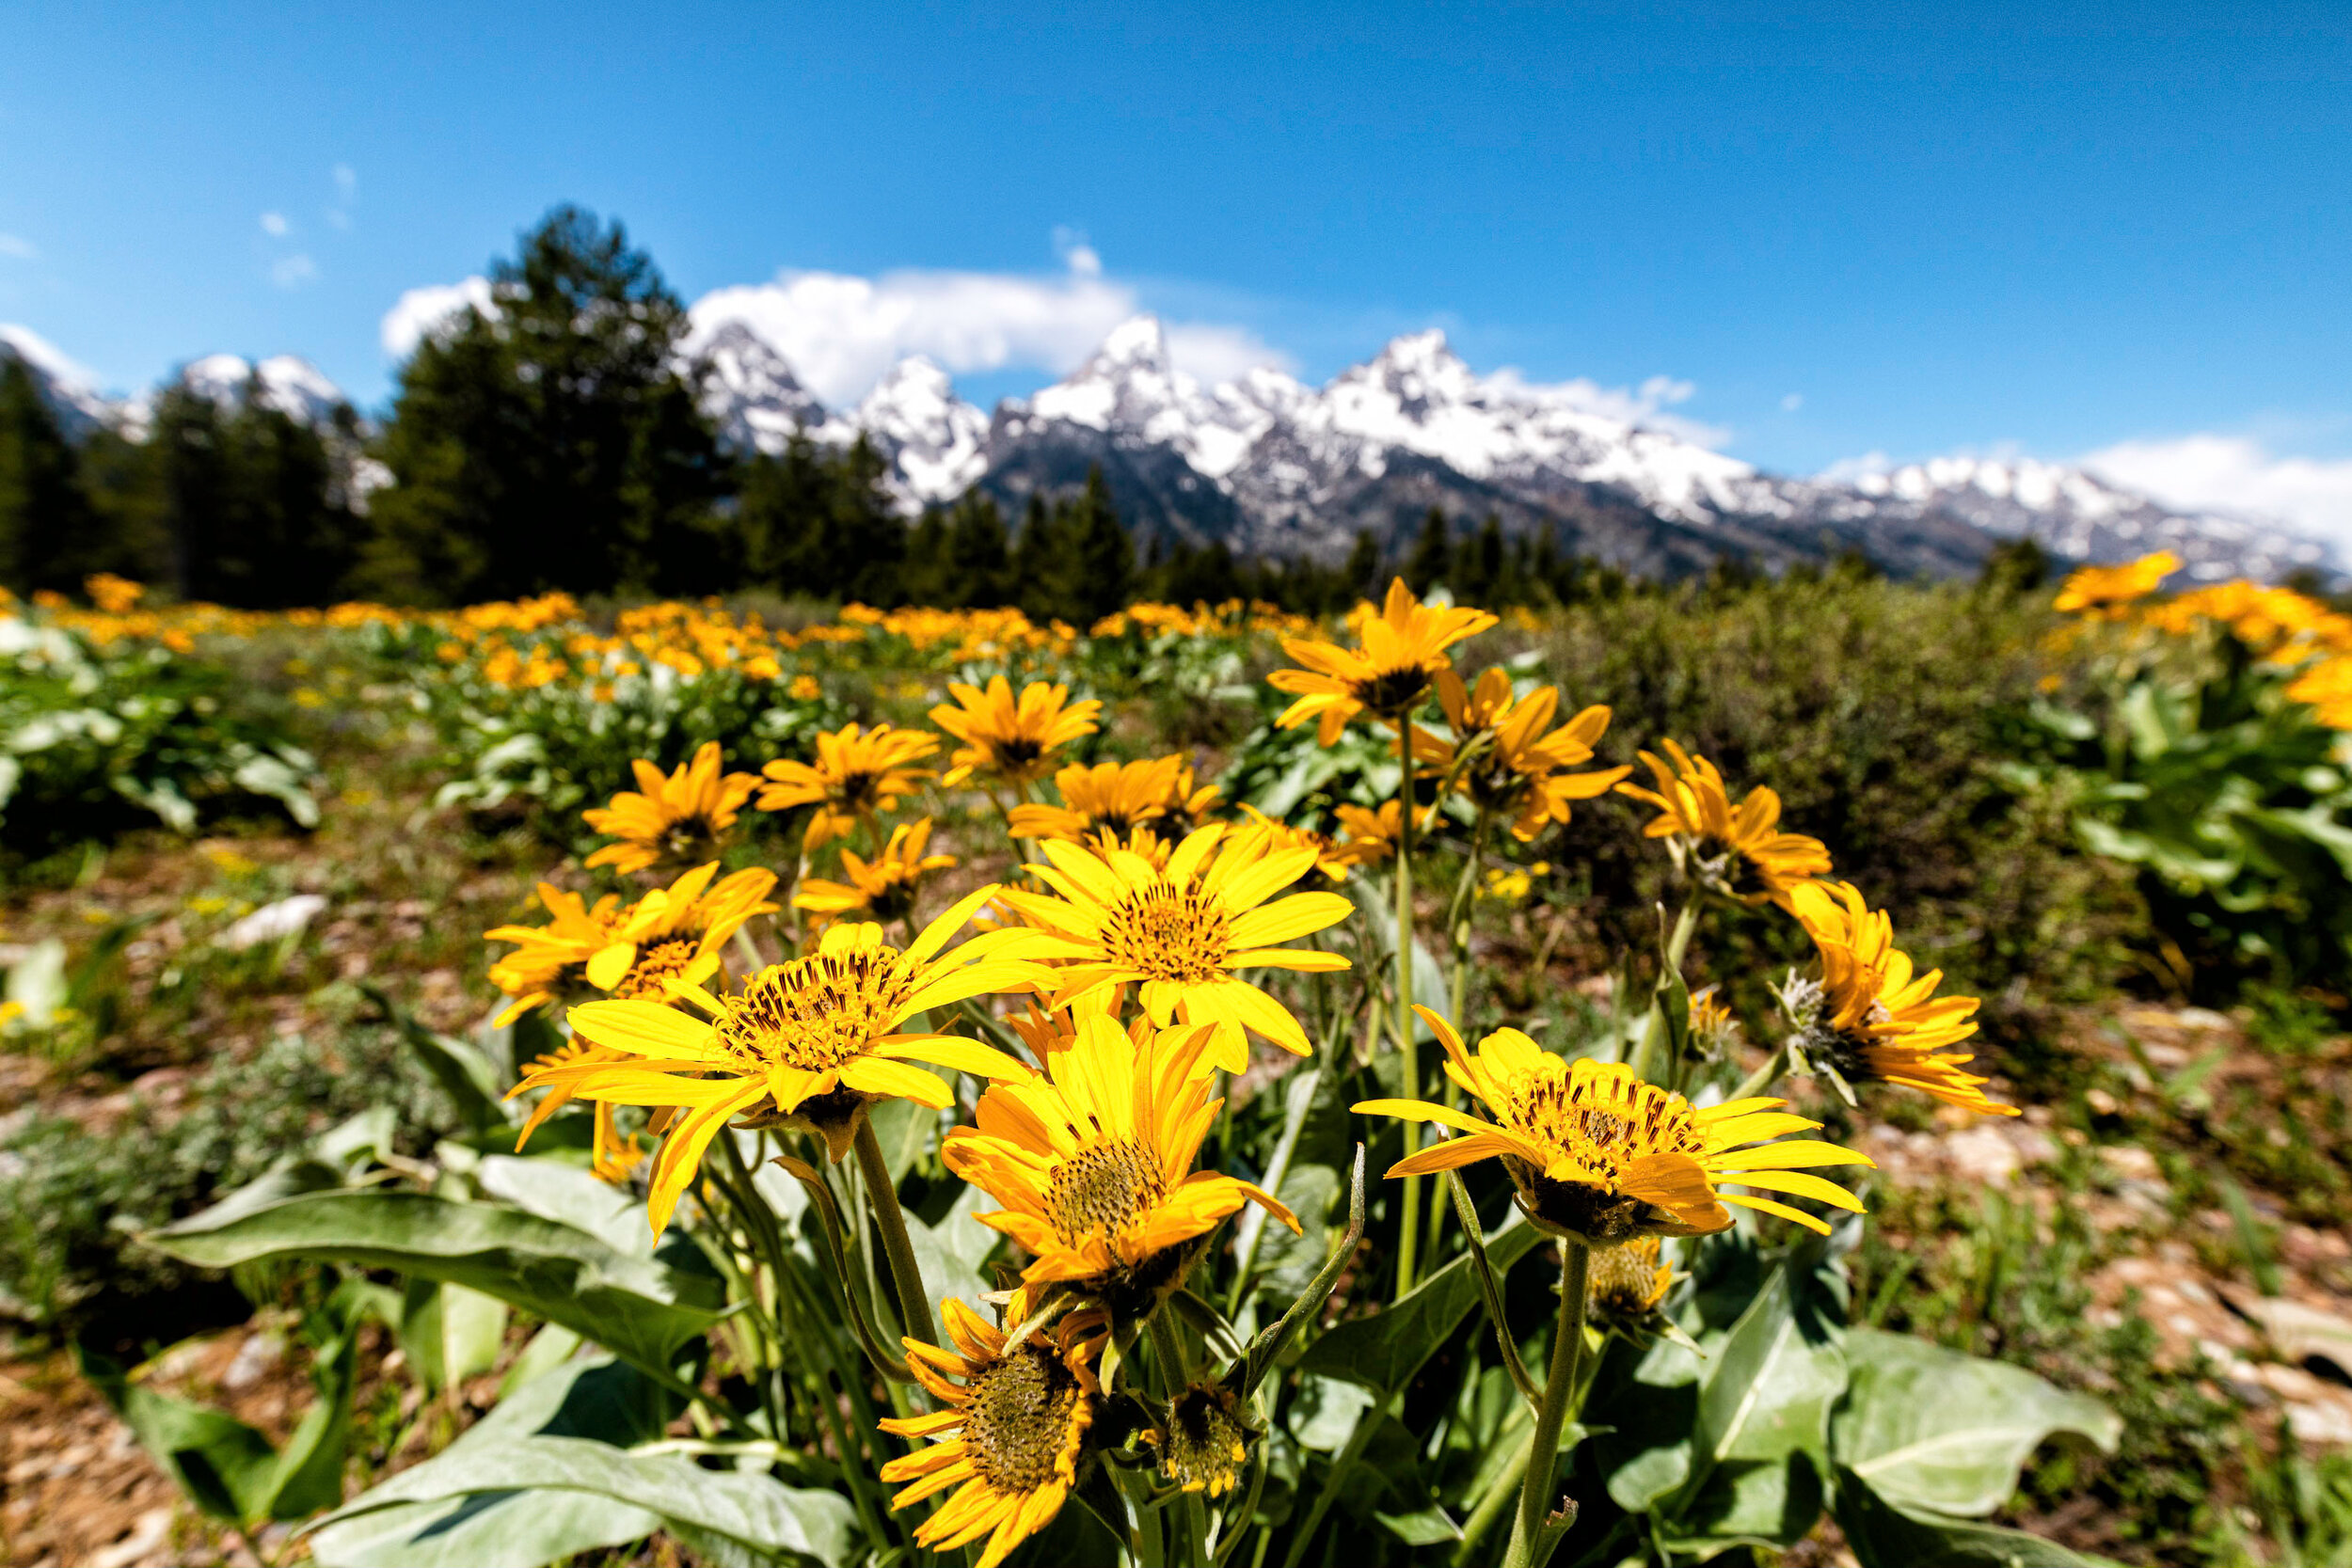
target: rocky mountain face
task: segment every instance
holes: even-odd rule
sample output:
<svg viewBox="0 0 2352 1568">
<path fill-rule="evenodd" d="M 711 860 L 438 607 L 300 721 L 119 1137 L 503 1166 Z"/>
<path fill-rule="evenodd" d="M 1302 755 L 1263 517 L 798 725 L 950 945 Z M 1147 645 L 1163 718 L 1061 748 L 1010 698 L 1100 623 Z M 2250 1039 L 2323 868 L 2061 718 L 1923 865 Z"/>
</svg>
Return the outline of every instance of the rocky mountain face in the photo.
<svg viewBox="0 0 2352 1568">
<path fill-rule="evenodd" d="M 1098 466 L 1138 538 L 1200 546 L 1221 541 L 1238 554 L 1339 561 L 1364 531 L 1401 552 L 1435 506 L 1466 527 L 1492 515 L 1511 535 L 1554 534 L 1561 547 L 1652 578 L 1687 575 L 1731 555 L 1771 571 L 1858 549 L 1895 574 L 1935 577 L 1971 574 L 2001 540 L 2032 537 L 2060 558 L 2107 562 L 2170 547 L 2198 580 L 2239 575 L 2272 580 L 2298 568 L 2340 569 L 2328 546 L 2261 520 L 2171 509 L 2081 469 L 2039 462 L 1948 458 L 1876 472 L 1808 479 L 1772 475 L 1680 436 L 1596 406 L 1590 388 L 1475 374 L 1437 331 L 1402 336 L 1319 388 L 1265 368 L 1211 387 L 1175 368 L 1160 323 L 1143 315 L 1119 325 L 1069 377 L 989 414 L 958 396 L 946 372 L 921 356 L 901 360 L 852 409 L 829 410 L 750 321 L 701 321 L 683 367 L 698 378 L 703 408 L 738 451 L 781 452 L 796 436 L 832 446 L 866 437 L 889 463 L 887 484 L 908 516 L 980 487 L 1017 515 L 1030 497 L 1073 493 Z M 327 428 L 342 395 L 315 367 L 288 355 L 254 362 L 224 354 L 189 362 L 179 381 L 227 404 L 252 394 L 296 419 Z M 152 397 L 109 401 L 58 351 L 25 330 L 0 325 L 0 354 L 27 363 L 71 432 L 110 423 L 137 433 Z"/>
</svg>

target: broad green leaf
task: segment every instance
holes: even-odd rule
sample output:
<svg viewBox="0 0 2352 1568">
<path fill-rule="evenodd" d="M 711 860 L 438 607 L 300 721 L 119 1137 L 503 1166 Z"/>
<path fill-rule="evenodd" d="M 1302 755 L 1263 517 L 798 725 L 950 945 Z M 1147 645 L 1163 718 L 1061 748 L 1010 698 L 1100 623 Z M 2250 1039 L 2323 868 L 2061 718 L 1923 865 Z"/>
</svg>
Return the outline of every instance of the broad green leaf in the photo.
<svg viewBox="0 0 2352 1568">
<path fill-rule="evenodd" d="M 1772 1272 L 1708 1363 L 1700 1380 L 1691 1437 L 1689 1475 L 1668 1513 L 1679 1522 L 1675 1534 L 1709 1539 L 1756 1539 L 1784 1545 L 1802 1536 L 1819 1515 L 1820 1488 L 1815 1471 L 1827 1466 L 1829 1414 L 1848 1379 L 1839 1343 L 1843 1332 L 1808 1288 L 1817 1253 L 1804 1247 Z"/>
<path fill-rule="evenodd" d="M 1302 1371 L 1345 1380 L 1386 1395 L 1408 1384 L 1425 1361 L 1481 1303 L 1481 1291 L 1466 1255 L 1432 1274 L 1401 1301 L 1375 1316 L 1346 1321 L 1330 1329 L 1311 1346 L 1299 1363 Z M 1487 1259 L 1499 1277 L 1542 1241 L 1541 1234 L 1514 1212 L 1513 1219 L 1486 1241 Z"/>
<path fill-rule="evenodd" d="M 1426 1508 L 1406 1515 L 1375 1512 L 1374 1516 L 1378 1523 L 1407 1544 L 1416 1547 L 1433 1545 L 1461 1539 L 1462 1532 L 1458 1524 L 1438 1505 L 1433 1504 Z"/>
<path fill-rule="evenodd" d="M 1343 889 L 1355 902 L 1377 950 L 1385 955 L 1391 979 L 1393 975 L 1397 940 L 1392 894 L 1376 885 L 1370 877 L 1351 877 Z M 1449 989 L 1444 971 L 1426 944 L 1416 938 L 1413 946 L 1412 979 L 1414 1003 L 1445 1012 Z M 1415 1018 L 1415 1038 L 1427 1043 L 1436 1037 L 1426 1024 Z"/>
<path fill-rule="evenodd" d="M 107 1400 L 146 1449 L 204 1513 L 241 1524 L 261 1516 L 276 1478 L 278 1456 L 265 1435 L 226 1413 L 181 1401 L 130 1382 L 119 1364 L 86 1348 L 80 1354 L 82 1374 Z"/>
<path fill-rule="evenodd" d="M 908 1214 L 909 1240 L 932 1301 L 933 1322 L 944 1322 L 944 1303 L 950 1298 L 961 1299 L 985 1321 L 992 1321 L 992 1310 L 980 1298 L 992 1287 L 984 1266 L 1001 1240 L 1000 1234 L 971 1217 L 981 1209 L 994 1207 L 993 1200 L 977 1187 L 964 1186 L 947 1213 L 934 1227 Z"/>
<path fill-rule="evenodd" d="M 267 1258 L 299 1258 L 392 1270 L 408 1275 L 465 1286 L 580 1333 L 639 1365 L 666 1373 L 681 1346 L 716 1322 L 725 1308 L 720 1282 L 620 1252 L 585 1231 L 511 1208 L 403 1193 L 332 1192 L 299 1197 L 217 1225 L 205 1213 L 150 1235 L 149 1242 L 175 1257 L 202 1267 L 225 1268 Z"/>
<path fill-rule="evenodd" d="M 1332 1376 L 1303 1374 L 1286 1417 L 1288 1434 L 1301 1447 L 1333 1454 L 1344 1447 L 1365 1412 L 1379 1396 L 1359 1385 Z"/>
<path fill-rule="evenodd" d="M 2097 1560 L 2025 1532 L 1935 1514 L 1928 1511 L 1899 1507 L 1879 1496 L 1851 1470 L 1840 1468 L 1833 1512 L 1862 1568 L 2098 1568 Z"/>
<path fill-rule="evenodd" d="M 627 1188 L 605 1182 L 584 1169 L 564 1161 L 492 1154 L 480 1159 L 472 1177 L 484 1193 L 544 1218 L 556 1221 L 596 1236 L 617 1251 L 640 1257 L 651 1257 L 655 1242 L 643 1201 Z"/>
<path fill-rule="evenodd" d="M 834 1566 L 850 1559 L 856 1531 L 854 1511 L 847 1498 L 832 1492 L 791 1488 L 763 1473 L 705 1469 L 681 1454 L 641 1454 L 590 1438 L 534 1434 L 512 1438 L 468 1454 L 462 1466 L 421 1465 L 398 1475 L 335 1516 L 339 1521 L 364 1518 L 363 1507 L 511 1492 L 584 1494 L 639 1508 L 760 1559 L 808 1560 Z M 565 1502 L 543 1497 L 541 1506 L 564 1507 Z"/>
<path fill-rule="evenodd" d="M 440 1454 L 403 1475 L 405 1480 L 427 1471 L 422 1489 L 438 1494 L 424 1501 L 389 1501 L 371 1491 L 323 1522 L 310 1541 L 315 1558 L 327 1568 L 525 1568 L 641 1539 L 661 1526 L 660 1514 L 628 1503 L 581 1493 L 466 1493 L 477 1456 L 534 1435 L 596 1439 L 619 1448 L 658 1437 L 675 1403 L 643 1375 L 605 1355 L 573 1361 L 512 1388 L 491 1412 Z"/>
<path fill-rule="evenodd" d="M 1845 1341 L 1851 1383 L 1831 1426 L 1835 1458 L 1890 1504 L 1963 1516 L 1989 1515 L 2011 1496 L 2020 1468 L 2036 1447 L 2057 1433 L 2074 1433 L 2111 1453 L 2121 1435 L 2122 1420 L 2099 1401 L 2061 1390 L 2024 1369 L 1953 1352 L 1908 1336 L 1855 1328 Z"/>
<path fill-rule="evenodd" d="M 520 1117 L 515 1106 L 501 1099 L 494 1069 L 486 1056 L 469 1042 L 434 1033 L 374 987 L 362 988 L 384 1011 L 420 1063 L 453 1100 L 466 1124 L 478 1133 L 511 1128 Z"/>
</svg>

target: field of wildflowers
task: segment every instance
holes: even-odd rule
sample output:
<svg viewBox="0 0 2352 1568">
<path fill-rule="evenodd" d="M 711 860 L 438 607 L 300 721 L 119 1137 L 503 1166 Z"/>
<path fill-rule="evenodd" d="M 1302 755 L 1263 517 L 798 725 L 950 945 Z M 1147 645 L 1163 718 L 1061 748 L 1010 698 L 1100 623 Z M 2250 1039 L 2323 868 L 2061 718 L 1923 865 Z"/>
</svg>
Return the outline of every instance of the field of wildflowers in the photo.
<svg viewBox="0 0 2352 1568">
<path fill-rule="evenodd" d="M 113 578 L 0 618 L 0 841 L 10 876 L 6 1056 L 24 1105 L 0 1144 L 9 1229 L 0 1279 L 25 1368 L 60 1358 L 177 1491 L 164 1516 L 182 1548 L 267 1561 L 1360 1564 L 2334 1562 L 2352 1550 L 2352 1339 L 2341 1018 L 2352 958 L 2352 617 L 2302 594 L 2237 583 L 2165 595 L 2156 556 L 2041 593 L 1829 582 L 1691 590 L 1538 616 L 1389 593 L 1328 626 L 1260 605 L 1137 606 L 1085 628 L 999 612 L 537 599 L 428 614 L 357 605 L 269 616 L 167 605 Z M 280 1375 L 239 1384 L 207 1354 L 269 1334 Z M 2171 1275 L 2220 1315 L 2184 1330 L 2147 1305 Z"/>
</svg>

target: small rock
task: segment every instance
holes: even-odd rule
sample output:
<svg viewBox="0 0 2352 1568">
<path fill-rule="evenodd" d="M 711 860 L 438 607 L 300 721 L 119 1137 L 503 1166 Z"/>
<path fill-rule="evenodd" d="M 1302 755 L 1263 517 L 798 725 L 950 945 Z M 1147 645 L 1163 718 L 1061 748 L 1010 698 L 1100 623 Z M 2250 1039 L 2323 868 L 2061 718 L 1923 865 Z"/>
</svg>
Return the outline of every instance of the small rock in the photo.
<svg viewBox="0 0 2352 1568">
<path fill-rule="evenodd" d="M 219 946 L 235 952 L 279 942 L 301 932 L 326 908 L 326 900 L 318 895 L 305 894 L 287 897 L 251 911 L 226 929 L 216 941 Z"/>
<path fill-rule="evenodd" d="M 147 1511 L 139 1515 L 129 1535 L 89 1559 L 90 1568 L 129 1568 L 141 1560 L 160 1553 L 168 1545 L 173 1513 L 173 1509 L 164 1507 Z"/>
<path fill-rule="evenodd" d="M 284 1338 L 275 1333 L 263 1332 L 248 1336 L 221 1375 L 222 1386 L 230 1391 L 242 1390 L 256 1383 L 283 1358 L 285 1348 Z"/>
</svg>

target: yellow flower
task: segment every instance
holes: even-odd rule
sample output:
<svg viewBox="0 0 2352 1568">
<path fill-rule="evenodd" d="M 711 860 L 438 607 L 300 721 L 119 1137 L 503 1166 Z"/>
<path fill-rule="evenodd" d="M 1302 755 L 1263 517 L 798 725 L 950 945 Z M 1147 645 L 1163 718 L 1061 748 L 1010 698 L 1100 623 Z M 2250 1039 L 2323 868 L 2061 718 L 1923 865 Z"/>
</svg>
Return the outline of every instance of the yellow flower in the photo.
<svg viewBox="0 0 2352 1568">
<path fill-rule="evenodd" d="M 774 911 L 777 906 L 765 901 L 777 880 L 774 872 L 755 868 L 737 872 L 712 885 L 719 863 L 711 862 L 682 874 L 669 888 L 651 891 L 619 917 L 604 944 L 589 958 L 584 977 L 597 989 L 623 998 L 662 998 L 670 980 L 699 987 L 720 971 L 723 945 L 753 916 Z"/>
<path fill-rule="evenodd" d="M 946 1300 L 942 1311 L 953 1352 L 907 1338 L 908 1368 L 943 1408 L 929 1415 L 881 1419 L 881 1428 L 897 1436 L 936 1438 L 927 1449 L 888 1462 L 879 1473 L 886 1483 L 911 1482 L 891 1500 L 894 1512 L 954 1487 L 954 1496 L 915 1528 L 915 1544 L 944 1555 L 988 1535 L 977 1568 L 995 1568 L 1012 1549 L 1053 1519 L 1078 1482 L 1102 1390 L 1091 1364 L 1108 1337 L 1100 1312 L 1067 1314 L 1054 1328 L 1011 1344 L 1007 1331 L 988 1323 L 957 1297 Z M 1010 1322 L 1021 1323 L 1031 1305 L 1028 1291 L 1015 1291 L 1009 1307 Z"/>
<path fill-rule="evenodd" d="M 1069 742 L 1095 732 L 1101 702 L 1091 699 L 1068 703 L 1068 687 L 1033 681 L 1015 698 L 1008 680 L 1000 675 L 993 678 L 985 690 L 961 683 L 950 683 L 948 689 L 955 702 L 931 708 L 930 721 L 962 743 L 954 752 L 943 784 L 951 787 L 976 776 L 984 783 L 1021 785 L 1042 776 L 1050 766 L 1051 753 Z"/>
<path fill-rule="evenodd" d="M 989 1086 L 976 1107 L 976 1126 L 951 1129 L 941 1149 L 949 1170 L 1007 1206 L 974 1217 L 1015 1240 L 1034 1257 L 1022 1276 L 1030 1288 L 1067 1282 L 1107 1304 L 1120 1322 L 1139 1318 L 1182 1283 L 1212 1229 L 1251 1201 L 1297 1230 L 1292 1212 L 1261 1188 L 1230 1176 L 1192 1168 L 1201 1143 L 1224 1103 L 1210 1092 L 1214 1072 L 1207 1027 L 1156 1031 L 1142 1018 L 1129 1031 L 1098 1013 L 1077 1021 L 1075 1039 L 1054 1054 L 1047 1074 Z"/>
<path fill-rule="evenodd" d="M 1177 754 L 1148 761 L 1068 766 L 1054 776 L 1062 802 L 1059 806 L 1024 803 L 1010 808 L 1009 832 L 1016 838 L 1050 838 L 1077 843 L 1100 833 L 1119 837 L 1148 822 L 1155 822 L 1166 816 L 1184 759 Z"/>
<path fill-rule="evenodd" d="M 1255 1435 L 1232 1389 L 1222 1383 L 1192 1383 L 1178 1393 L 1162 1418 L 1158 1428 L 1146 1432 L 1146 1438 L 1160 1454 L 1162 1472 L 1184 1493 L 1203 1493 L 1213 1498 L 1235 1490 L 1248 1456 L 1248 1443 Z"/>
<path fill-rule="evenodd" d="M 1379 860 L 1392 851 L 1392 845 L 1381 845 L 1359 840 L 1343 843 L 1319 832 L 1287 824 L 1269 817 L 1246 802 L 1241 808 L 1248 825 L 1244 831 L 1263 833 L 1274 849 L 1310 848 L 1316 854 L 1315 868 L 1333 884 L 1347 881 L 1354 864 Z"/>
<path fill-rule="evenodd" d="M 501 1028 L 533 1008 L 557 1002 L 565 989 L 585 984 L 587 961 L 612 942 L 621 920 L 618 895 L 607 895 L 590 909 L 582 896 L 542 882 L 536 891 L 550 918 L 546 927 L 502 926 L 485 933 L 485 941 L 514 942 L 517 947 L 493 963 L 488 975 L 494 985 L 512 1001 L 495 1022 Z"/>
<path fill-rule="evenodd" d="M 1563 1060 L 1516 1029 L 1487 1035 L 1473 1056 L 1451 1024 L 1425 1007 L 1415 1007 L 1447 1051 L 1446 1074 L 1499 1118 L 1493 1124 L 1443 1105 L 1409 1100 L 1373 1100 L 1355 1105 L 1359 1112 L 1435 1122 L 1467 1133 L 1423 1149 L 1389 1169 L 1391 1179 L 1454 1168 L 1489 1157 L 1502 1157 L 1524 1209 L 1541 1227 L 1607 1246 L 1642 1235 L 1690 1235 L 1721 1231 L 1732 1224 L 1724 1203 L 1768 1212 L 1826 1233 L 1825 1222 L 1774 1199 L 1718 1191 L 1724 1184 L 1811 1198 L 1857 1212 L 1862 1207 L 1851 1193 L 1804 1168 L 1872 1163 L 1867 1156 L 1815 1139 L 1740 1147 L 1820 1124 L 1782 1111 L 1785 1100 L 1746 1098 L 1704 1109 L 1641 1079 L 1625 1064 Z"/>
<path fill-rule="evenodd" d="M 1759 904 L 1768 901 L 1788 910 L 1791 889 L 1832 870 L 1827 847 L 1815 838 L 1778 832 L 1781 804 L 1775 792 L 1760 785 L 1733 807 L 1720 771 L 1705 758 L 1690 756 L 1675 741 L 1663 742 L 1673 767 L 1646 751 L 1637 753 L 1656 777 L 1656 791 L 1620 783 L 1616 791 L 1658 807 L 1663 814 L 1646 826 L 1645 836 L 1672 838 L 1677 863 L 1687 853 L 1699 859 L 1693 874 L 1711 880 L 1742 902 Z M 1739 885 L 1742 867 L 1761 885 L 1750 892 Z"/>
<path fill-rule="evenodd" d="M 1401 722 L 1423 700 L 1438 673 L 1451 667 L 1445 648 L 1496 625 L 1496 617 L 1483 610 L 1422 605 L 1400 578 L 1392 580 L 1381 613 L 1363 620 L 1360 646 L 1349 650 L 1323 641 L 1284 640 L 1284 649 L 1304 670 L 1278 670 L 1268 676 L 1269 684 L 1297 698 L 1277 721 L 1287 729 L 1316 719 L 1319 744 L 1334 745 L 1348 721 L 1361 711 L 1390 722 Z"/>
<path fill-rule="evenodd" d="M 1613 715 L 1607 705 L 1587 706 L 1556 730 L 1545 733 L 1558 708 L 1558 689 L 1546 685 L 1515 701 L 1506 673 L 1490 668 L 1470 692 L 1453 671 L 1440 672 L 1436 684 L 1454 738 L 1451 743 L 1415 730 L 1414 756 L 1458 787 L 1482 810 L 1510 820 L 1513 836 L 1530 843 L 1547 824 L 1569 822 L 1572 802 L 1603 795 L 1631 772 L 1629 766 L 1580 773 L 1571 770 L 1589 761 Z"/>
<path fill-rule="evenodd" d="M 794 907 L 811 912 L 829 922 L 854 913 L 883 924 L 910 917 L 921 879 L 930 872 L 954 867 L 957 858 L 946 854 L 924 854 L 933 826 L 930 817 L 897 827 L 881 857 L 869 863 L 846 847 L 841 854 L 847 883 L 806 878 L 793 900 Z"/>
<path fill-rule="evenodd" d="M 722 773 L 722 751 L 713 740 L 700 747 L 691 761 L 665 777 L 652 762 L 639 758 L 631 764 L 641 789 L 614 795 L 608 807 L 588 809 L 581 814 L 591 829 L 619 841 L 596 851 L 584 862 L 590 868 L 610 864 L 625 875 L 651 867 L 663 858 L 689 859 L 710 848 L 736 820 L 739 811 L 759 781 L 752 773 Z"/>
<path fill-rule="evenodd" d="M 812 676 L 803 673 L 794 676 L 787 687 L 787 695 L 797 701 L 815 701 L 822 695 L 820 684 Z"/>
<path fill-rule="evenodd" d="M 1974 1055 L 1950 1049 L 1976 1034 L 1976 998 L 1934 996 L 1942 972 L 1915 974 L 1912 958 L 1892 944 L 1891 921 L 1885 912 L 1869 910 L 1862 895 L 1850 884 L 1806 884 L 1794 891 L 1794 912 L 1819 948 L 1823 967 L 1819 1017 L 1803 1040 L 1849 1081 L 1880 1081 L 1917 1089 L 1949 1104 L 1982 1114 L 2016 1116 L 2017 1108 L 1991 1101 L 1979 1086 L 1988 1080 L 1962 1069 Z"/>
<path fill-rule="evenodd" d="M 1389 800 L 1375 810 L 1347 802 L 1335 808 L 1343 831 L 1342 848 L 1349 853 L 1356 863 L 1377 864 L 1393 856 L 1401 835 L 1402 811 L 1396 800 Z"/>
<path fill-rule="evenodd" d="M 1305 875 L 1316 862 L 1311 848 L 1275 849 L 1263 835 L 1212 825 L 1186 836 L 1161 868 L 1127 850 L 1115 850 L 1104 860 L 1056 840 L 1043 844 L 1047 863 L 1024 868 L 1060 896 L 1008 889 L 1004 899 L 1030 924 L 1007 952 L 1061 964 L 1052 1006 L 1061 1006 L 1103 988 L 1137 982 L 1143 1009 L 1162 1028 L 1177 1022 L 1216 1025 L 1213 1060 L 1227 1070 L 1241 1071 L 1248 1062 L 1246 1028 L 1301 1056 L 1312 1049 L 1301 1025 L 1279 1003 L 1233 972 L 1246 969 L 1343 970 L 1348 960 L 1335 954 L 1277 946 L 1346 919 L 1354 908 L 1344 895 L 1316 892 L 1266 900 Z"/>
<path fill-rule="evenodd" d="M 926 927 L 903 952 L 882 942 L 880 926 L 840 924 L 828 928 L 816 955 L 764 969 L 729 997 L 674 983 L 669 1006 L 641 999 L 593 1002 L 572 1009 L 569 1018 L 577 1036 L 625 1054 L 627 1061 L 535 1071 L 516 1091 L 560 1081 L 580 1097 L 621 1104 L 682 1107 L 688 1112 L 667 1138 L 654 1165 L 648 1214 L 657 1232 L 665 1227 L 711 1138 L 732 1116 L 801 1127 L 822 1135 L 834 1160 L 846 1154 L 870 1102 L 902 1097 L 940 1110 L 954 1102 L 948 1085 L 913 1063 L 925 1062 L 986 1077 L 1025 1078 L 1030 1070 L 1009 1056 L 969 1039 L 934 1033 L 899 1033 L 900 1025 L 917 1014 L 977 995 L 1032 985 L 1036 967 L 996 958 L 1008 932 L 988 933 L 943 954 L 945 943 L 998 890 L 990 886 L 972 894 Z"/>
<path fill-rule="evenodd" d="M 622 1182 L 643 1159 L 644 1148 L 635 1133 L 623 1140 L 617 1130 L 614 1105 L 600 1101 L 594 1104 L 591 1173 L 609 1182 Z M 621 1060 L 620 1053 L 573 1039 L 533 1059 L 524 1069 L 525 1077 L 548 1069 L 583 1067 Z M 541 1125 L 574 1098 L 573 1091 L 557 1077 L 517 1135 L 516 1147 L 519 1150 Z"/>
<path fill-rule="evenodd" d="M 938 739 L 925 732 L 895 729 L 885 722 L 865 732 L 853 721 L 837 732 L 818 734 L 815 764 L 778 758 L 762 768 L 767 781 L 755 803 L 760 811 L 783 811 L 808 804 L 816 808 L 803 834 L 803 849 L 811 852 L 834 837 L 847 837 L 860 819 L 872 819 L 877 813 L 895 809 L 899 796 L 910 792 L 933 773 L 911 766 L 935 752 Z"/>
<path fill-rule="evenodd" d="M 1588 1272 L 1587 1297 L 1591 1316 L 1599 1325 L 1640 1337 L 1672 1287 L 1674 1269 L 1661 1256 L 1661 1242 L 1655 1236 L 1638 1236 L 1621 1246 L 1600 1249 L 1593 1255 Z"/>
<path fill-rule="evenodd" d="M 2079 568 L 2066 578 L 2053 605 L 2059 612 L 2078 612 L 2103 619 L 2121 619 L 2129 613 L 2127 606 L 2153 592 L 2165 578 L 2181 569 L 2181 560 L 2169 550 L 2160 550 L 2122 565 L 2108 567 L 2088 566 Z"/>
<path fill-rule="evenodd" d="M 2312 706 L 2317 722 L 2340 730 L 2352 730 L 2352 653 L 2325 659 L 2303 672 L 2285 689 L 2286 696 Z"/>
</svg>

